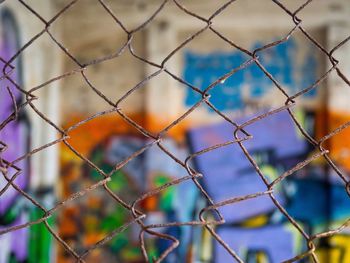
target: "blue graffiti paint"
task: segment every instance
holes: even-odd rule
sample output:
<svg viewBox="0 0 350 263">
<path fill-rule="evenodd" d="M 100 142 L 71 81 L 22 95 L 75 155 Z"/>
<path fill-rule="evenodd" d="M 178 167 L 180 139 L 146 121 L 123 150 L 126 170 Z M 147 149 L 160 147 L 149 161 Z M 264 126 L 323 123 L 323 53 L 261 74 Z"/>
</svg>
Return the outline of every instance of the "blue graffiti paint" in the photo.
<svg viewBox="0 0 350 263">
<path fill-rule="evenodd" d="M 308 54 L 299 66 L 295 59 L 300 48 L 292 37 L 291 39 L 276 46 L 258 53 L 260 62 L 266 69 L 278 82 L 287 87 L 289 93 L 293 94 L 305 88 L 315 82 L 317 78 L 317 58 L 314 50 L 310 48 Z M 220 110 L 236 110 L 244 107 L 243 89 L 248 88 L 248 96 L 251 98 L 258 98 L 264 96 L 270 89 L 274 88 L 273 83 L 256 64 L 252 64 L 242 70 L 238 71 L 224 82 L 219 84 L 210 90 L 211 98 L 211 102 Z M 189 83 L 203 90 L 222 76 L 245 62 L 250 57 L 239 51 L 227 53 L 219 52 L 215 52 L 208 54 L 198 54 L 188 51 L 185 54 L 185 65 L 183 73 L 184 79 Z M 202 98 L 196 91 L 188 89 L 185 102 L 187 106 L 192 106 Z M 311 98 L 316 96 L 316 90 L 312 90 L 304 96 Z M 253 50 L 264 45 L 259 41 L 253 45 Z"/>
<path fill-rule="evenodd" d="M 327 220 L 338 221 L 345 221 L 350 215 L 350 205 L 349 198 L 345 190 L 343 185 L 337 183 L 333 183 L 318 179 L 303 179 L 290 180 L 289 184 L 295 186 L 295 193 L 290 198 L 290 202 L 286 207 L 291 216 L 307 224 L 311 227 L 315 227 L 320 224 L 324 224 Z M 331 205 L 329 212 L 327 205 L 329 201 Z"/>
<path fill-rule="evenodd" d="M 315 226 L 326 221 L 328 216 L 328 209 L 326 205 L 328 197 L 326 193 L 326 185 L 324 181 L 316 180 L 311 180 L 304 179 L 300 180 L 292 180 L 288 182 L 295 187 L 295 192 L 290 197 L 290 201 L 287 206 L 287 210 L 290 214 L 292 216 L 298 220 L 301 221 L 311 227 Z"/>
<path fill-rule="evenodd" d="M 186 68 L 184 72 L 184 79 L 191 84 L 201 88 L 203 90 L 222 76 L 234 68 L 240 66 L 247 58 L 243 54 L 236 52 L 237 53 L 226 54 L 217 52 L 207 55 L 199 55 L 188 52 L 185 55 L 185 60 Z M 243 82 L 244 84 L 244 76 L 243 71 L 239 71 L 234 76 L 227 79 L 221 89 L 214 88 L 210 93 L 212 96 L 212 102 L 217 106 L 219 110 L 223 110 L 227 108 L 240 108 L 242 105 L 241 93 L 237 87 L 240 87 Z M 193 105 L 201 99 L 201 96 L 197 93 L 193 91 L 189 91 L 186 98 L 186 105 Z"/>
<path fill-rule="evenodd" d="M 316 81 L 317 77 L 317 70 L 316 72 L 317 66 L 317 61 L 316 57 L 312 54 L 312 50 L 311 49 L 307 56 L 302 67 L 302 72 L 303 72 L 301 80 L 299 86 L 303 89 L 307 88 L 312 85 Z M 313 89 L 304 95 L 307 97 L 312 97 L 316 96 L 317 92 L 317 89 Z"/>
</svg>

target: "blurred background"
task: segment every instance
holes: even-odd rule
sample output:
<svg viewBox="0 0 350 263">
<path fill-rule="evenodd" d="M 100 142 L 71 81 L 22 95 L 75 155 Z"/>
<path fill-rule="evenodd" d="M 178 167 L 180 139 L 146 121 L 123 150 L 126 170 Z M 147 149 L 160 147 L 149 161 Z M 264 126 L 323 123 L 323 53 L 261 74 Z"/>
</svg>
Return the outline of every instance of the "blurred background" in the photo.
<svg viewBox="0 0 350 263">
<path fill-rule="evenodd" d="M 61 201 L 101 180 L 101 173 L 90 164 L 113 176 L 107 187 L 129 205 L 144 193 L 189 174 L 181 164 L 192 154 L 213 146 L 234 140 L 235 128 L 225 117 L 240 125 L 254 117 L 285 105 L 286 97 L 255 63 L 250 63 L 222 80 L 216 81 L 251 58 L 239 48 L 252 51 L 281 39 L 285 41 L 256 53 L 261 64 L 291 97 L 312 86 L 308 91 L 297 96 L 291 108 L 295 121 L 285 109 L 253 123 L 245 129 L 254 137 L 243 143 L 269 183 L 294 166 L 317 153 L 318 149 L 301 132 L 295 123 L 296 119 L 309 136 L 318 140 L 350 120 L 350 89 L 348 83 L 341 78 L 320 46 L 329 51 L 350 35 L 350 3 L 346 0 L 314 0 L 297 13 L 303 27 L 316 43 L 312 41 L 298 28 L 289 35 L 295 26 L 292 16 L 271 0 L 235 0 L 212 20 L 212 26 L 209 30 L 206 22 L 183 11 L 174 1 L 168 1 L 146 27 L 137 28 L 157 11 L 162 2 L 157 0 L 77 0 L 45 29 L 45 24 L 72 1 L 65 0 L 33 0 L 23 1 L 5 0 L 0 2 L 0 63 L 3 77 L 11 71 L 11 80 L 0 77 L 0 123 L 4 123 L 13 112 L 13 104 L 21 105 L 15 120 L 4 126 L 0 125 L 1 159 L 16 163 L 22 173 L 13 180 L 20 190 L 8 185 L 5 177 L 1 176 L 0 217 L 0 230 L 37 220 L 45 215 L 41 210 L 21 194 L 19 190 L 26 192 L 48 210 Z M 76 262 L 75 258 L 54 237 L 50 229 L 80 255 L 113 231 L 133 219 L 133 215 L 100 187 L 54 211 L 48 220 L 49 229 L 43 222 L 0 235 L 0 263 L 39 262 Z M 322 156 L 308 163 L 275 186 L 273 195 L 308 236 L 339 227 L 350 217 L 350 201 L 341 175 L 350 174 L 350 129 L 344 129 L 325 141 L 324 147 L 330 151 L 329 156 L 339 170 L 335 170 Z M 245 262 L 282 262 L 308 250 L 308 245 L 300 231 L 285 217 L 268 196 L 264 195 L 219 208 L 226 222 L 214 228 L 216 232 Z M 190 160 L 191 168 L 204 175 L 199 182 L 215 202 L 267 190 L 266 186 L 237 143 L 198 154 Z M 138 208 L 146 214 L 145 224 L 197 221 L 200 211 L 209 204 L 192 181 L 188 180 L 139 201 Z M 159 232 L 176 237 L 181 243 L 163 262 L 233 262 L 233 258 L 203 226 L 172 226 L 159 228 Z M 92 250 L 84 259 L 88 262 L 117 262 L 130 263 L 145 262 L 139 243 L 140 225 L 133 224 L 100 247 Z M 320 262 L 350 262 L 350 232 L 345 229 L 340 233 L 316 240 L 316 254 Z M 178 2 L 197 16 L 208 18 L 223 6 L 227 1 L 184 0 Z M 145 234 L 149 260 L 159 257 L 173 242 Z M 338 68 L 346 77 L 350 76 L 350 43 L 346 42 L 332 54 L 339 61 Z M 134 122 L 153 134 L 162 134 L 162 148 L 151 144 L 150 136 L 135 128 Z M 193 87 L 203 90 L 215 82 L 209 93 L 211 106 L 201 102 L 201 96 Z M 289 10 L 296 11 L 306 1 L 296 0 L 279 1 Z M 143 151 L 120 169 L 114 167 L 138 151 Z M 27 104 L 29 97 L 18 86 L 36 96 Z M 110 110 L 117 101 L 122 113 Z M 176 125 L 170 125 L 186 113 L 190 113 Z M 8 172 L 13 177 L 17 169 L 10 168 Z M 125 31 L 134 30 L 131 39 Z M 178 162 L 165 153 L 164 149 L 171 153 Z M 313 262 L 308 257 L 298 262 Z M 165 69 L 152 65 L 164 63 Z M 61 130 L 67 135 L 62 142 Z M 108 11 L 116 15 L 116 21 Z"/>
</svg>

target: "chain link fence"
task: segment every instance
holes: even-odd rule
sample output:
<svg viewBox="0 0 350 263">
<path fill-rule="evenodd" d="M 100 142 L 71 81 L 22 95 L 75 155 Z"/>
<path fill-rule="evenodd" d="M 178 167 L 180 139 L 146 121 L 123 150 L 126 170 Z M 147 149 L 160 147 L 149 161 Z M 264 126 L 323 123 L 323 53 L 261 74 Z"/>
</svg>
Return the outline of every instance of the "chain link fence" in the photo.
<svg viewBox="0 0 350 263">
<path fill-rule="evenodd" d="M 95 0 L 105 11 L 105 15 L 112 18 L 116 26 L 124 32 L 127 40 L 121 48 L 111 55 L 97 58 L 83 65 L 50 31 L 55 21 L 76 4 L 78 0 L 70 1 L 50 19 L 45 18 L 23 0 L 18 0 L 18 4 L 26 8 L 32 16 L 42 22 L 43 29 L 18 49 L 14 56 L 0 59 L 3 64 L 1 74 L 1 89 L 5 89 L 12 100 L 12 113 L 4 119 L 0 125 L 0 130 L 16 122 L 25 109 L 30 108 L 45 122 L 56 130 L 59 135 L 58 139 L 26 153 L 14 160 L 6 160 L 4 153 L 13 147 L 0 140 L 0 163 L 1 173 L 6 182 L 0 192 L 0 199 L 11 187 L 36 207 L 42 211 L 43 215 L 40 219 L 0 229 L 0 235 L 2 235 L 38 224 L 43 223 L 56 241 L 77 262 L 85 262 L 86 257 L 95 250 L 103 246 L 132 225 L 138 225 L 140 229 L 138 234 L 139 244 L 145 262 L 162 262 L 179 246 L 179 238 L 163 233 L 160 229 L 167 227 L 175 227 L 184 226 L 205 228 L 210 234 L 232 257 L 232 261 L 243 262 L 239 255 L 238 251 L 234 251 L 216 231 L 216 226 L 223 224 L 225 220 L 218 208 L 263 196 L 269 197 L 274 205 L 300 234 L 307 244 L 307 249 L 293 258 L 288 259 L 284 262 L 294 262 L 304 259 L 319 262 L 315 251 L 319 240 L 341 232 L 348 226 L 350 218 L 337 228 L 312 235 L 308 234 L 299 223 L 287 211 L 275 196 L 275 188 L 287 178 L 319 158 L 324 160 L 343 182 L 344 189 L 350 196 L 350 183 L 347 175 L 342 172 L 332 160 L 327 145 L 328 141 L 349 126 L 350 122 L 344 123 L 319 139 L 313 138 L 303 126 L 291 108 L 297 105 L 297 99 L 319 86 L 333 71 L 349 87 L 350 81 L 338 66 L 339 61 L 332 55 L 350 40 L 350 36 L 331 48 L 326 48 L 305 29 L 299 14 L 313 1 L 309 0 L 295 10 L 288 9 L 281 1 L 271 0 L 275 5 L 280 8 L 295 26 L 287 35 L 282 38 L 253 50 L 240 46 L 214 28 L 214 19 L 222 14 L 229 7 L 235 5 L 235 0 L 228 1 L 216 10 L 212 10 L 212 16 L 204 17 L 189 10 L 179 0 L 164 0 L 150 17 L 135 28 L 128 28 L 104 0 Z M 23 168 L 18 164 L 39 152 L 60 143 L 64 144 L 88 166 L 99 174 L 101 179 L 95 183 L 57 203 L 50 209 L 45 208 L 37 199 L 24 190 L 23 186 L 16 184 L 16 180 L 23 172 Z M 113 199 L 116 204 L 129 211 L 133 218 L 113 231 L 83 252 L 78 252 L 64 240 L 60 236 L 54 227 L 48 223 L 50 218 L 59 215 L 60 209 L 97 190 L 102 190 Z M 293 122 L 302 135 L 315 149 L 313 154 L 282 174 L 275 180 L 269 181 L 252 155 L 245 146 L 245 142 L 253 138 L 245 129 L 256 122 L 264 122 L 264 118 L 282 112 L 287 112 Z M 72 131 L 87 123 L 110 113 L 116 113 L 139 133 L 149 139 L 149 143 L 136 151 L 123 161 L 116 163 L 113 169 L 107 173 L 78 150 L 73 147 L 69 138 Z M 200 95 L 201 99 L 183 114 L 158 133 L 151 132 L 127 115 L 121 106 L 124 101 L 160 73 L 164 74 Z M 217 109 L 211 102 L 210 91 L 238 72 L 252 64 L 256 64 L 268 79 L 272 81 L 275 87 L 285 98 L 285 104 L 241 123 L 237 123 L 223 112 Z M 191 161 L 200 155 L 233 144 L 238 145 L 258 176 L 266 187 L 265 191 L 238 197 L 233 197 L 216 203 L 200 182 L 205 175 L 196 170 Z M 238 67 L 232 69 L 203 90 L 189 83 L 182 77 L 176 75 L 167 68 L 167 62 L 197 37 L 208 30 L 231 46 L 250 58 Z M 290 96 L 284 88 L 264 66 L 259 59 L 259 55 L 273 47 L 283 44 L 296 32 L 300 33 L 320 51 L 326 56 L 331 66 L 316 82 Z M 37 98 L 34 92 L 47 88 L 51 83 L 76 74 L 81 75 L 91 90 L 108 104 L 111 109 L 96 114 L 64 129 L 39 110 L 34 103 Z M 130 202 L 110 189 L 108 183 L 115 172 L 122 168 L 138 156 L 152 147 L 157 147 L 185 170 L 188 175 L 164 184 L 147 192 Z M 232 140 L 188 155 L 184 162 L 164 146 L 163 141 L 169 130 L 183 122 L 188 115 L 202 105 L 206 105 L 233 127 Z M 172 5 L 196 20 L 204 22 L 205 26 L 190 36 L 173 50 L 160 64 L 134 53 L 133 40 L 136 34 L 151 24 L 168 5 Z M 70 59 L 76 65 L 75 69 L 53 78 L 37 86 L 26 89 L 13 76 L 15 70 L 14 61 L 39 38 L 46 34 Z M 156 224 L 147 224 L 145 220 L 148 215 L 139 206 L 142 201 L 158 194 L 170 187 L 177 187 L 185 182 L 191 182 L 197 188 L 207 204 L 191 222 L 167 222 Z M 93 65 L 116 59 L 127 52 L 141 62 L 156 70 L 156 72 L 146 77 L 116 101 L 103 94 L 88 78 L 86 70 Z M 170 245 L 158 258 L 150 257 L 146 246 L 145 235 L 166 240 Z M 22 95 L 23 100 L 18 100 L 18 92 Z"/>
</svg>

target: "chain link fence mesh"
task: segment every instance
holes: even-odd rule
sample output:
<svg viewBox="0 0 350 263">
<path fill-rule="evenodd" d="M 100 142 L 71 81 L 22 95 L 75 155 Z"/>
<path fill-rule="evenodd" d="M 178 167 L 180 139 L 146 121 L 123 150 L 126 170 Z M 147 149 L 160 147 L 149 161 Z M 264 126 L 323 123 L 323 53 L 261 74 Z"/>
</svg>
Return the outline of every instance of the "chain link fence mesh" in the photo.
<svg viewBox="0 0 350 263">
<path fill-rule="evenodd" d="M 0 130 L 17 120 L 20 111 L 29 107 L 45 122 L 56 130 L 60 137 L 56 140 L 31 151 L 12 161 L 7 160 L 0 155 L 0 170 L 7 183 L 0 191 L 0 198 L 11 186 L 26 199 L 43 212 L 43 216 L 39 219 L 0 230 L 0 235 L 38 224 L 43 223 L 59 245 L 65 250 L 78 262 L 84 262 L 88 254 L 104 245 L 131 225 L 136 224 L 140 226 L 139 243 L 145 261 L 162 262 L 180 243 L 176 237 L 163 233 L 158 230 L 165 227 L 186 226 L 197 226 L 205 228 L 237 262 L 244 262 L 239 256 L 220 236 L 216 231 L 216 226 L 224 223 L 224 219 L 218 208 L 262 196 L 268 196 L 276 207 L 302 236 L 307 245 L 307 250 L 284 262 L 294 262 L 305 258 L 319 263 L 315 250 L 319 239 L 332 236 L 342 231 L 348 226 L 350 219 L 335 229 L 330 229 L 310 236 L 276 198 L 274 190 L 285 179 L 318 158 L 323 158 L 344 183 L 344 189 L 350 196 L 350 183 L 346 174 L 342 172 L 332 160 L 326 146 L 328 140 L 350 126 L 350 122 L 345 123 L 318 140 L 309 135 L 290 108 L 297 104 L 296 100 L 304 94 L 316 88 L 333 72 L 349 87 L 350 81 L 338 66 L 339 61 L 332 55 L 350 40 L 349 36 L 331 49 L 326 48 L 307 32 L 298 14 L 313 1 L 309 0 L 295 10 L 289 10 L 281 1 L 272 0 L 296 26 L 283 38 L 251 51 L 244 47 L 238 45 L 213 27 L 213 20 L 229 7 L 235 4 L 235 0 L 228 1 L 215 11 L 208 17 L 204 17 L 189 10 L 178 0 L 164 0 L 152 15 L 147 18 L 145 22 L 132 29 L 126 26 L 104 0 L 96 0 L 104 8 L 106 16 L 110 16 L 127 37 L 125 44 L 116 52 L 108 56 L 96 58 L 88 63 L 83 64 L 49 31 L 55 21 L 76 4 L 78 0 L 71 1 L 60 10 L 48 21 L 23 0 L 18 0 L 19 4 L 26 8 L 31 14 L 42 22 L 43 29 L 20 48 L 13 57 L 7 60 L 0 58 L 3 64 L 0 81 L 6 80 L 23 94 L 24 100 L 18 104 L 12 90 L 6 86 L 8 94 L 12 97 L 13 111 L 0 125 Z M 78 158 L 101 175 L 101 180 L 57 203 L 49 211 L 41 203 L 15 183 L 16 178 L 21 176 L 22 170 L 17 164 L 43 150 L 63 142 Z M 117 203 L 132 213 L 133 220 L 126 222 L 82 253 L 79 253 L 64 240 L 48 222 L 50 218 L 58 214 L 61 208 L 97 189 L 102 189 Z M 282 174 L 274 181 L 267 180 L 259 166 L 245 146 L 244 142 L 253 138 L 245 129 L 251 125 L 281 111 L 287 112 L 301 134 L 317 150 L 309 157 Z M 72 146 L 69 140 L 70 132 L 84 124 L 112 112 L 116 113 L 141 134 L 149 139 L 149 143 L 116 165 L 110 173 L 105 172 Z M 161 72 L 183 85 L 200 94 L 201 99 L 185 113 L 157 134 L 151 132 L 128 116 L 119 105 L 126 99 Z M 285 105 L 238 124 L 211 104 L 210 91 L 238 71 L 243 70 L 251 64 L 256 64 L 264 73 L 265 77 L 269 79 L 285 98 Z M 200 182 L 200 178 L 206 176 L 191 166 L 191 160 L 200 155 L 231 144 L 237 144 L 266 187 L 266 191 L 230 198 L 221 202 L 214 201 Z M 187 83 L 182 77 L 174 75 L 166 66 L 168 61 L 199 35 L 206 31 L 210 31 L 234 48 L 249 56 L 249 60 L 216 80 L 204 90 Z M 259 54 L 287 41 L 296 32 L 300 32 L 327 57 L 332 66 L 316 82 L 293 95 L 289 94 L 259 60 Z M 110 110 L 98 113 L 66 129 L 61 128 L 35 106 L 33 102 L 37 98 L 33 92 L 46 88 L 52 83 L 75 74 L 80 74 L 92 91 L 102 98 L 110 106 Z M 131 203 L 126 201 L 111 190 L 108 185 L 114 172 L 128 164 L 132 160 L 155 145 L 187 172 L 187 176 L 174 180 L 143 194 Z M 205 104 L 232 126 L 235 130 L 231 141 L 190 154 L 184 162 L 180 160 L 164 146 L 162 141 L 169 130 L 183 121 L 190 113 L 203 104 Z M 204 27 L 190 36 L 173 50 L 160 64 L 135 54 L 132 46 L 134 35 L 152 23 L 165 7 L 170 4 L 174 5 L 180 10 L 193 18 L 205 23 Z M 46 34 L 63 51 L 76 66 L 76 69 L 53 78 L 44 83 L 26 90 L 13 78 L 12 73 L 15 69 L 13 62 L 39 38 Z M 170 222 L 148 225 L 144 221 L 148 214 L 137 207 L 144 199 L 158 194 L 167 189 L 181 184 L 187 181 L 193 182 L 209 205 L 200 211 L 198 218 L 189 222 Z M 85 73 L 90 66 L 116 59 L 127 51 L 138 60 L 157 70 L 154 74 L 148 76 L 132 88 L 116 102 L 103 94 L 94 86 Z M 145 234 L 158 238 L 170 241 L 171 245 L 157 258 L 150 259 L 145 243 Z M 0 141 L 0 154 L 12 147 Z"/>
</svg>

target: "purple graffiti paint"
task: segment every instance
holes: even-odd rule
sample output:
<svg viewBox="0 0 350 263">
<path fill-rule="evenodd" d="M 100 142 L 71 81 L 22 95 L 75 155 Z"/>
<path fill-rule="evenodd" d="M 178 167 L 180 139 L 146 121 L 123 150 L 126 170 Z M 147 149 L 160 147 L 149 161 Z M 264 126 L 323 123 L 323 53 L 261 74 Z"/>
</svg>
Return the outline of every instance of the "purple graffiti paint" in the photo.
<svg viewBox="0 0 350 263">
<path fill-rule="evenodd" d="M 28 126 L 23 115 L 23 112 L 19 112 L 18 119 L 7 124 L 0 132 L 0 141 L 9 147 L 1 154 L 1 159 L 11 162 L 24 155 L 28 150 Z M 2 225 L 0 228 L 5 228 L 9 226 L 22 224 L 27 221 L 26 217 L 23 211 L 23 198 L 11 185 L 0 198 L 0 214 Z M 19 47 L 19 40 L 17 26 L 13 16 L 7 9 L 0 13 L 2 32 L 0 36 L 0 56 L 2 60 L 9 61 Z M 3 251 L 4 257 L 0 257 L 0 263 L 7 263 L 10 258 L 6 258 L 11 254 L 18 260 L 22 261 L 27 258 L 27 248 L 28 230 L 24 229 L 5 235 L 3 242 L 9 241 L 11 244 L 8 251 Z M 21 103 L 22 94 L 9 79 L 4 79 L 0 81 L 0 123 L 6 120 L 14 111 L 14 103 L 7 88 L 10 89 L 17 104 Z M 9 73 L 10 78 L 16 83 L 20 84 L 21 80 L 21 70 L 20 57 L 10 63 L 14 68 L 12 71 L 10 67 L 5 67 L 5 63 L 0 60 L 1 77 L 4 72 Z M 15 179 L 15 183 L 22 189 L 26 188 L 28 184 L 29 174 L 28 161 L 16 162 L 16 166 L 22 170 L 19 176 Z M 6 186 L 7 182 L 1 175 L 0 180 L 0 189 Z M 12 177 L 16 171 L 10 168 L 7 175 L 8 177 Z"/>
<path fill-rule="evenodd" d="M 250 228 L 228 227 L 218 229 L 218 233 L 227 244 L 246 262 L 250 251 L 259 251 L 266 255 L 269 260 L 268 262 L 275 263 L 280 262 L 292 258 L 295 254 L 294 248 L 296 244 L 295 234 L 287 226 L 282 224 L 283 225 L 275 225 L 258 228 Z M 232 258 L 228 252 L 218 243 L 216 243 L 215 261 L 216 263 L 227 262 L 231 262 Z M 265 241 L 269 239 L 269 243 Z"/>
<path fill-rule="evenodd" d="M 9 146 L 6 151 L 2 154 L 2 158 L 8 161 L 12 161 L 26 153 L 27 147 L 27 128 L 25 123 L 19 120 L 7 124 L 5 128 L 0 131 L 0 140 Z M 4 13 L 2 18 L 3 34 L 1 41 L 0 56 L 7 61 L 15 54 L 18 46 L 18 39 L 13 18 L 12 18 L 8 12 Z M 10 88 L 17 102 L 20 102 L 21 94 L 10 81 L 5 79 L 1 82 L 0 95 L 0 121 L 3 121 L 14 111 L 12 99 L 6 87 Z M 10 188 L 2 197 L 0 203 L 0 213 L 4 213 L 12 204 L 17 195 L 17 194 L 13 188 Z M 28 176 L 27 168 L 24 162 L 21 162 L 16 165 L 23 170 L 16 180 L 16 184 L 22 188 L 26 187 Z M 17 84 L 20 80 L 19 75 L 19 62 L 17 61 L 13 63 L 16 67 L 12 72 L 10 76 Z M 14 170 L 10 170 L 9 176 L 13 176 Z M 5 66 L 4 63 L 0 62 L 1 70 Z M 2 188 L 4 183 L 2 182 Z"/>
<path fill-rule="evenodd" d="M 216 202 L 222 201 L 228 198 L 242 196 L 259 192 L 266 191 L 267 188 L 237 144 L 229 145 L 198 156 L 195 161 L 200 172 L 204 175 L 203 181 L 209 193 Z M 261 166 L 271 163 L 281 159 L 297 156 L 305 152 L 307 144 L 298 135 L 287 112 L 280 112 L 250 125 L 245 129 L 254 137 L 250 140 L 243 142 L 248 151 L 255 156 L 267 155 L 271 160 L 262 161 Z M 222 143 L 228 142 L 233 140 L 234 128 L 229 123 L 221 123 L 194 129 L 189 132 L 189 138 L 194 152 Z M 225 206 L 219 209 L 223 214 L 227 222 L 239 222 L 250 217 L 263 213 L 269 212 L 275 209 L 274 205 L 268 197 L 262 196 L 253 200 L 249 200 L 232 205 Z M 276 196 L 282 204 L 284 202 L 283 194 L 276 192 Z M 242 123 L 249 118 L 245 118 L 238 121 L 238 123 Z M 269 179 L 270 183 L 273 179 L 273 174 Z M 269 174 L 265 173 L 265 177 L 269 177 Z"/>
</svg>

